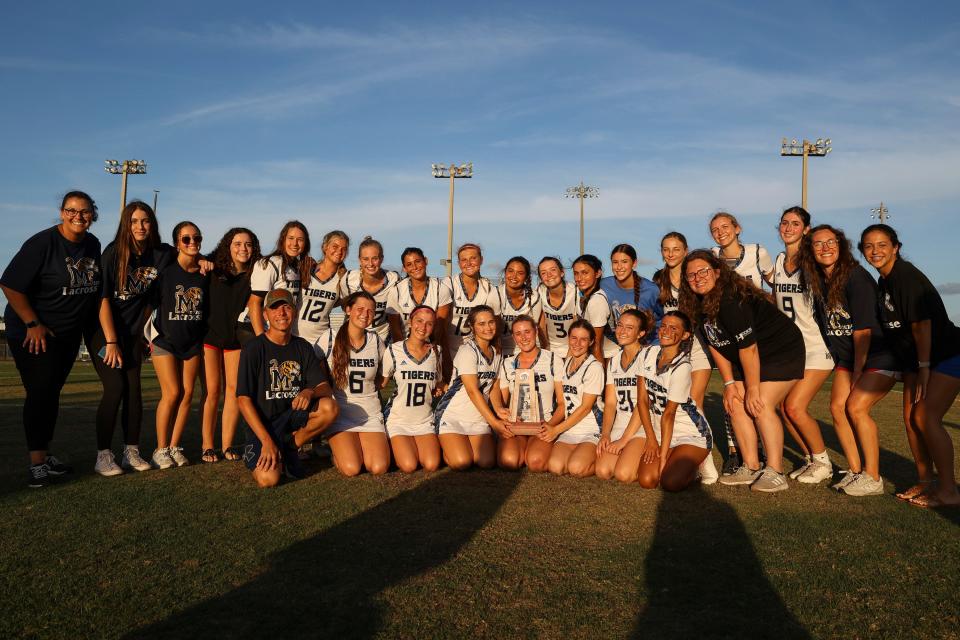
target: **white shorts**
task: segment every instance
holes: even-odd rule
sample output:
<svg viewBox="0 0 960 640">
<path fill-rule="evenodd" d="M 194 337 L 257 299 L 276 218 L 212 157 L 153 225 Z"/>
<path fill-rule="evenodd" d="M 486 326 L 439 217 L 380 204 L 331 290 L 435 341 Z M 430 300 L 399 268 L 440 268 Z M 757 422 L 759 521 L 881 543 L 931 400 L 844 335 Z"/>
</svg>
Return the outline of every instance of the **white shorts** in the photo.
<svg viewBox="0 0 960 640">
<path fill-rule="evenodd" d="M 431 415 L 431 419 L 420 424 L 410 425 L 402 425 L 390 424 L 389 418 L 386 425 L 387 436 L 391 438 L 397 436 L 412 436 L 435 435 L 436 431 L 434 425 L 433 420 Z"/>
<path fill-rule="evenodd" d="M 449 420 L 444 417 L 441 421 L 438 431 L 439 435 L 448 434 L 457 434 L 469 436 L 488 435 L 492 433 L 490 426 L 485 422 L 469 422 L 458 420 Z"/>
<path fill-rule="evenodd" d="M 683 445 L 690 445 L 709 450 L 706 438 L 698 434 L 695 435 L 687 433 L 679 433 L 673 432 L 670 445 L 670 449 Z M 662 440 L 662 436 L 658 427 L 654 426 L 654 432 L 658 442 Z"/>
<path fill-rule="evenodd" d="M 833 370 L 835 366 L 833 358 L 825 346 L 819 346 L 806 352 L 804 370 Z"/>
<path fill-rule="evenodd" d="M 699 340 L 695 336 L 692 341 L 692 346 L 690 355 L 691 361 L 691 371 L 709 370 L 712 369 L 709 359 Z"/>
<path fill-rule="evenodd" d="M 385 432 L 382 414 L 377 403 L 375 410 L 373 406 L 368 408 L 358 404 L 350 403 L 338 403 L 340 411 L 337 418 L 327 431 L 328 435 L 346 431 L 353 432 Z"/>
<path fill-rule="evenodd" d="M 599 441 L 599 434 L 595 432 L 591 433 L 572 433 L 568 431 L 561 434 L 556 441 L 558 443 L 573 444 L 575 445 L 585 443 L 597 444 Z"/>
</svg>

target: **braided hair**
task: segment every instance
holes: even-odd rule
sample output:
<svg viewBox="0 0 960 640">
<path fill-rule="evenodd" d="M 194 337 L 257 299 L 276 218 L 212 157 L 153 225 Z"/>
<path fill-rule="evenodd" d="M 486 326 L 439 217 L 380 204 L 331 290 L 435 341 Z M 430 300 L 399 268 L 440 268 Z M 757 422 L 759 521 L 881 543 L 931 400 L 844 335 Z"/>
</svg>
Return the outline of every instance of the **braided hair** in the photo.
<svg viewBox="0 0 960 640">
<path fill-rule="evenodd" d="M 602 272 L 602 262 L 595 255 L 589 254 L 584 254 L 573 260 L 572 267 L 579 263 L 583 263 L 589 267 L 595 272 Z M 584 312 L 591 296 L 600 289 L 600 280 L 598 278 L 591 289 L 587 292 L 581 292 L 580 309 L 581 313 Z M 568 333 L 573 327 L 571 326 Z"/>
<path fill-rule="evenodd" d="M 627 256 L 635 266 L 637 259 L 637 253 L 633 246 L 629 244 L 623 243 L 615 246 L 611 252 L 610 256 L 611 260 L 615 254 L 621 253 Z M 634 307 L 639 307 L 640 287 L 640 277 L 634 268 L 631 272 L 633 281 Z"/>
</svg>

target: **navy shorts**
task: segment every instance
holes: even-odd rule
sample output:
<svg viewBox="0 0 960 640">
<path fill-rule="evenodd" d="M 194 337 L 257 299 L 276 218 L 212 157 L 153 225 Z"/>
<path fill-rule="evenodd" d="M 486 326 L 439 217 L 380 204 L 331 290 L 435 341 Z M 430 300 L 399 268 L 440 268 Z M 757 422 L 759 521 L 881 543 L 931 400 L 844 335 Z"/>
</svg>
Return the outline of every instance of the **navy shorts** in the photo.
<svg viewBox="0 0 960 640">
<path fill-rule="evenodd" d="M 281 462 L 287 466 L 289 457 L 296 458 L 297 453 L 294 447 L 292 453 L 287 451 L 284 445 L 285 436 L 304 426 L 309 414 L 305 411 L 290 409 L 276 416 L 268 426 L 271 438 L 280 451 Z M 243 460 L 247 468 L 252 471 L 256 468 L 262 449 L 262 442 L 251 429 L 247 426 L 246 441 L 244 448 Z"/>
</svg>

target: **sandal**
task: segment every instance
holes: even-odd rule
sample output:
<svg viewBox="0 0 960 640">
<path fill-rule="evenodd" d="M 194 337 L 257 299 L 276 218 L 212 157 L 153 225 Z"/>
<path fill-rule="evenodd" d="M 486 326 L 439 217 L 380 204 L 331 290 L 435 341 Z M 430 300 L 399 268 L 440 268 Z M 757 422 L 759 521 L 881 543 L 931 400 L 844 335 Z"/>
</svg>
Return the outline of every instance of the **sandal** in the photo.
<svg viewBox="0 0 960 640">
<path fill-rule="evenodd" d="M 898 499 L 909 502 L 916 498 L 916 497 L 928 494 L 935 482 L 934 480 L 928 480 L 926 481 L 919 481 L 905 490 L 895 494 Z"/>
<path fill-rule="evenodd" d="M 220 457 L 217 452 L 213 449 L 207 449 L 202 450 L 201 459 L 203 463 L 215 463 L 220 461 Z"/>
<path fill-rule="evenodd" d="M 947 508 L 956 509 L 960 508 L 960 503 L 946 503 L 934 494 L 929 493 L 925 493 L 916 496 L 908 501 L 911 505 L 922 508 L 933 509 Z"/>
<path fill-rule="evenodd" d="M 223 450 L 223 458 L 228 461 L 237 461 L 242 459 L 239 446 L 231 446 Z"/>
</svg>

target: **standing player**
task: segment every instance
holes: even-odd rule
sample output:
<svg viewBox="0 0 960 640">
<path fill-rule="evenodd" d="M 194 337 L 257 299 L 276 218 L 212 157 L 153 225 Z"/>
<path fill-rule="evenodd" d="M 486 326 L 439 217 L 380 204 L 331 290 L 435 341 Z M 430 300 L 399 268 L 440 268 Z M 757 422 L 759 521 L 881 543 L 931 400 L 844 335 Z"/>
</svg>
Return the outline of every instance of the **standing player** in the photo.
<svg viewBox="0 0 960 640">
<path fill-rule="evenodd" d="M 339 303 L 342 277 L 346 272 L 343 262 L 349 247 L 349 237 L 342 231 L 334 230 L 324 236 L 321 246 L 323 257 L 315 266 L 307 283 L 302 289 L 301 305 L 298 311 L 297 334 L 311 343 L 316 342 L 320 334 L 328 330 L 330 325 L 329 317 L 331 312 Z"/>
<path fill-rule="evenodd" d="M 637 430 L 642 426 L 639 420 L 634 418 L 637 401 L 637 383 L 641 362 L 639 355 L 648 335 L 655 328 L 651 314 L 633 308 L 622 311 L 615 334 L 621 349 L 608 360 L 604 402 L 605 409 L 600 439 L 596 448 L 597 461 L 596 474 L 598 478 L 609 479 L 615 476 L 619 481 L 628 483 L 637 481 L 637 473 L 641 458 L 648 443 L 655 447 L 655 442 L 645 438 L 645 433 Z"/>
<path fill-rule="evenodd" d="M 371 295 L 376 303 L 376 312 L 370 329 L 376 332 L 384 344 L 390 340 L 390 327 L 387 321 L 387 303 L 390 291 L 399 280 L 399 273 L 382 269 L 383 251 L 381 243 L 367 235 L 359 244 L 359 269 L 348 271 L 341 280 L 341 297 L 345 298 L 351 294 L 362 290 Z"/>
<path fill-rule="evenodd" d="M 636 272 L 637 254 L 633 246 L 626 244 L 619 244 L 613 248 L 610 256 L 612 275 L 602 278 L 600 285 L 606 295 L 610 309 L 610 315 L 604 333 L 604 358 L 609 359 L 619 351 L 618 342 L 615 332 L 618 320 L 622 312 L 629 309 L 636 309 L 650 312 L 657 327 L 664 311 L 658 300 L 659 290 L 656 285 Z"/>
<path fill-rule="evenodd" d="M 833 371 L 834 361 L 814 317 L 813 301 L 803 277 L 798 255 L 801 242 L 810 229 L 810 215 L 804 208 L 795 206 L 784 210 L 779 225 L 779 233 L 786 249 L 776 257 L 772 285 L 777 305 L 783 313 L 794 321 L 802 334 L 806 353 L 803 378 L 792 388 L 782 404 L 782 412 L 786 426 L 805 454 L 805 463 L 792 471 L 788 476 L 802 483 L 815 484 L 832 477 L 833 470 L 818 423 L 809 413 L 809 404 Z"/>
<path fill-rule="evenodd" d="M 545 339 L 541 343 L 543 347 L 562 357 L 566 355 L 568 344 L 568 331 L 570 326 L 578 316 L 577 295 L 576 284 L 565 282 L 563 266 L 558 258 L 548 256 L 543 258 L 538 265 L 538 274 L 541 283 L 538 289 L 542 304 L 543 314 L 540 320 L 540 330 Z"/>
<path fill-rule="evenodd" d="M 276 288 L 282 288 L 290 291 L 293 296 L 295 309 L 299 308 L 301 283 L 310 281 L 310 275 L 313 269 L 313 260 L 309 257 L 310 247 L 309 233 L 301 222 L 294 220 L 286 223 L 281 230 L 274 251 L 254 264 L 250 277 L 251 295 L 248 305 L 251 323 L 255 334 L 260 335 L 265 329 L 262 312 L 263 308 L 263 300 L 267 292 Z M 292 327 L 293 335 L 297 335 L 296 319 Z"/>
<path fill-rule="evenodd" d="M 294 297 L 287 289 L 272 289 L 263 298 L 263 315 L 268 327 L 265 332 L 252 339 L 243 347 L 240 360 L 237 392 L 240 411 L 247 424 L 247 438 L 243 458 L 254 479 L 260 487 L 274 487 L 281 481 L 281 468 L 291 477 L 303 477 L 296 449 L 320 435 L 338 416 L 337 404 L 332 397 L 326 368 L 307 342 L 291 333 L 295 317 Z"/>
<path fill-rule="evenodd" d="M 739 239 L 742 229 L 737 220 L 732 214 L 722 211 L 715 214 L 710 220 L 709 227 L 711 235 L 717 244 L 712 250 L 715 256 L 720 257 L 734 271 L 748 280 L 757 287 L 762 289 L 763 283 L 770 283 L 773 275 L 773 264 L 767 251 L 761 244 L 742 244 Z"/>
<path fill-rule="evenodd" d="M 573 263 L 574 278 L 579 294 L 578 308 L 580 317 L 586 320 L 594 329 L 594 338 L 591 342 L 592 354 L 602 366 L 604 359 L 604 331 L 609 321 L 610 309 L 606 295 L 599 285 L 602 278 L 602 262 L 595 256 L 588 253 L 577 258 Z"/>
<path fill-rule="evenodd" d="M 411 473 L 420 466 L 426 471 L 434 471 L 439 467 L 441 455 L 440 445 L 435 431 L 432 399 L 443 391 L 441 357 L 438 346 L 431 344 L 437 313 L 429 306 L 418 305 L 409 312 L 409 335 L 406 339 L 391 343 L 384 353 L 382 364 L 383 386 L 393 377 L 396 388 L 383 413 L 395 461 L 402 472 Z"/>
<path fill-rule="evenodd" d="M 529 261 L 520 256 L 515 256 L 506 263 L 502 282 L 496 290 L 500 301 L 502 329 L 500 339 L 501 351 L 504 356 L 515 355 L 516 347 L 513 341 L 512 330 L 512 325 L 516 318 L 522 315 L 528 315 L 539 322 L 542 312 L 542 306 L 539 293 L 533 290 L 531 271 Z"/>
<path fill-rule="evenodd" d="M 410 329 L 410 317 L 414 308 L 425 306 L 434 310 L 439 321 L 433 327 L 432 343 L 436 345 L 445 344 L 445 327 L 451 311 L 452 299 L 450 291 L 439 278 L 427 276 L 427 260 L 420 248 L 411 247 L 405 249 L 400 257 L 407 277 L 401 280 L 389 291 L 387 309 L 388 319 L 391 329 L 391 337 L 394 342 L 399 342 L 406 338 Z"/>
<path fill-rule="evenodd" d="M 455 355 L 470 330 L 467 319 L 472 309 L 482 305 L 490 306 L 496 316 L 500 313 L 500 300 L 495 289 L 488 279 L 480 275 L 483 259 L 480 246 L 473 243 L 466 243 L 457 249 L 457 254 L 460 273 L 458 277 L 445 277 L 442 282 L 452 295 L 452 308 L 447 329 L 447 349 L 449 354 Z"/>
<path fill-rule="evenodd" d="M 453 373 L 449 387 L 438 403 L 435 414 L 435 421 L 444 458 L 448 466 L 457 470 L 468 469 L 473 463 L 482 468 L 492 468 L 496 462 L 496 447 L 490 428 L 503 436 L 510 436 L 505 424 L 490 407 L 489 399 L 501 362 L 501 356 L 492 345 L 497 336 L 497 319 L 493 309 L 485 305 L 473 307 L 467 318 L 466 325 L 471 337 L 464 341 L 453 360 Z"/>
<path fill-rule="evenodd" d="M 659 330 L 660 344 L 647 347 L 642 351 L 640 374 L 638 381 L 638 413 L 646 432 L 652 431 L 659 445 L 659 454 L 655 460 L 644 457 L 638 473 L 641 486 L 651 489 L 659 485 L 666 491 L 681 491 L 696 480 L 698 469 L 709 454 L 712 447 L 712 434 L 708 423 L 702 412 L 690 395 L 691 386 L 689 348 L 692 337 L 690 320 L 678 310 L 665 313 Z"/>
<path fill-rule="evenodd" d="M 376 332 L 369 330 L 375 315 L 376 303 L 372 295 L 363 290 L 348 295 L 344 301 L 345 320 L 335 335 L 330 329 L 321 334 L 314 346 L 315 350 L 329 363 L 330 375 L 334 389 L 333 393 L 339 408 L 339 415 L 326 434 L 331 448 L 335 465 L 342 474 L 349 477 L 356 476 L 365 468 L 373 475 L 385 474 L 390 464 L 390 450 L 384 426 L 379 393 L 380 367 L 385 345 Z"/>
<path fill-rule="evenodd" d="M 537 323 L 529 316 L 523 315 L 516 318 L 513 323 L 512 334 L 518 351 L 516 355 L 503 358 L 496 387 L 491 396 L 492 405 L 500 418 L 507 421 L 511 420 L 510 401 L 516 369 L 533 369 L 535 390 L 538 395 L 541 418 L 544 424 L 550 423 L 557 412 L 561 414 L 564 401 L 560 376 L 563 370 L 563 359 L 552 351 L 541 349 L 538 345 Z M 512 432 L 509 424 L 498 440 L 498 465 L 503 468 L 517 470 L 525 463 L 531 471 L 541 472 L 546 470 L 553 442 L 534 436 L 517 435 Z"/>
<path fill-rule="evenodd" d="M 578 477 L 587 477 L 593 475 L 596 462 L 596 446 L 599 441 L 602 421 L 602 397 L 604 382 L 604 367 L 592 354 L 596 337 L 593 325 L 581 317 L 571 325 L 569 336 L 569 354 L 565 361 L 562 382 L 565 406 L 565 412 L 557 411 L 540 437 L 551 441 L 555 440 L 548 463 L 549 470 L 556 475 L 568 474 Z"/>
</svg>

